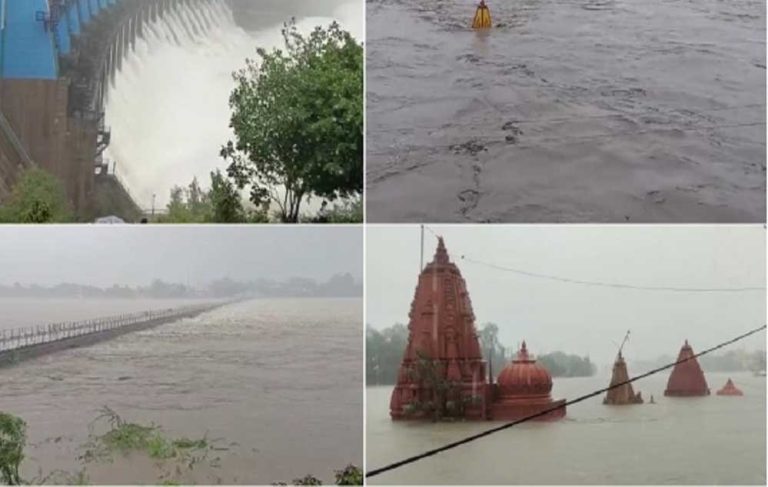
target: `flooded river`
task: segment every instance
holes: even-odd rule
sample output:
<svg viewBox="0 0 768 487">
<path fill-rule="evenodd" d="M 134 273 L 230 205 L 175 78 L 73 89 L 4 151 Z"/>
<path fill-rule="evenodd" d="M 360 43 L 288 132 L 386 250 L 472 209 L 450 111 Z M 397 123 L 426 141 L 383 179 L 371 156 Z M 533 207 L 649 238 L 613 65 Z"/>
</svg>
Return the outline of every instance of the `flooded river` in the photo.
<svg viewBox="0 0 768 487">
<path fill-rule="evenodd" d="M 78 458 L 88 437 L 89 425 L 106 405 L 128 421 L 158 424 L 169 437 L 207 438 L 216 441 L 219 465 L 202 463 L 176 477 L 185 483 L 268 484 L 313 474 L 328 483 L 333 482 L 333 471 L 352 463 L 362 465 L 362 302 L 356 299 L 251 300 L 223 307 L 202 315 L 131 334 L 93 346 L 53 354 L 0 370 L 3 384 L 0 409 L 22 417 L 29 424 L 29 444 L 23 468 L 24 478 L 32 479 L 59 469 L 74 473 L 83 467 Z M 89 482 L 103 484 L 158 483 L 158 470 L 136 458 L 118 458 L 114 463 L 88 466 Z M 92 303 L 87 306 L 95 317 L 130 311 Z"/>
<path fill-rule="evenodd" d="M 766 379 L 746 373 L 707 373 L 707 379 L 713 394 L 731 377 L 745 395 L 741 397 L 665 398 L 663 393 L 668 375 L 663 373 L 640 381 L 636 387 L 647 400 L 653 395 L 657 403 L 620 407 L 603 406 L 601 397 L 570 406 L 564 420 L 551 423 L 527 423 L 370 479 L 370 484 L 613 484 L 766 484 Z M 393 422 L 387 417 L 391 387 L 372 387 L 367 390 L 367 468 L 372 469 L 503 423 L 481 422 L 445 424 Z M 570 399 L 607 385 L 610 377 L 600 376 L 591 378 L 554 379 L 553 397 Z"/>
<path fill-rule="evenodd" d="M 468 28 L 477 3 L 473 0 L 369 0 L 367 17 L 368 123 L 368 218 L 374 222 L 430 221 L 435 222 L 759 222 L 765 216 L 765 2 L 757 0 L 654 0 L 639 2 L 628 0 L 554 0 L 488 1 L 497 27 L 482 33 Z"/>
</svg>

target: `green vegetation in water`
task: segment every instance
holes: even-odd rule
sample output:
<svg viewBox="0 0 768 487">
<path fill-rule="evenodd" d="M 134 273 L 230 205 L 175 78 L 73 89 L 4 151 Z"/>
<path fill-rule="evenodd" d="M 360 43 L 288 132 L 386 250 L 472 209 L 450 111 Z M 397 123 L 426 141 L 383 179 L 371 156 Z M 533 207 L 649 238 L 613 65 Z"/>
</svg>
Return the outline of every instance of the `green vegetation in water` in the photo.
<svg viewBox="0 0 768 487">
<path fill-rule="evenodd" d="M 6 413 L 0 413 L 0 478 L 5 485 L 18 485 L 22 484 L 22 480 L 20 476 L 20 466 L 24 458 L 24 449 L 26 445 L 26 424 L 22 419 Z"/>
<path fill-rule="evenodd" d="M 363 473 L 361 469 L 355 466 L 350 464 L 342 470 L 335 471 L 335 485 L 344 486 L 359 486 L 363 485 Z M 322 481 L 311 475 L 304 476 L 305 477 L 293 480 L 290 485 L 301 486 L 323 485 Z M 285 486 L 290 484 L 280 482 L 272 485 L 281 486 Z"/>
<path fill-rule="evenodd" d="M 33 168 L 24 171 L 12 189 L 10 196 L 6 202 L 0 202 L 0 223 L 38 224 L 55 223 L 66 223 L 74 220 L 70 205 L 63 186 L 55 176 L 39 168 Z"/>
<path fill-rule="evenodd" d="M 196 465 L 204 463 L 213 468 L 218 468 L 219 457 L 211 458 L 210 453 L 224 449 L 215 447 L 206 437 L 198 439 L 180 438 L 175 439 L 166 437 L 157 425 L 145 425 L 127 422 L 111 409 L 104 406 L 100 415 L 92 422 L 89 440 L 84 446 L 80 460 L 86 463 L 95 462 L 114 461 L 115 454 L 126 456 L 135 454 L 144 455 L 155 461 L 157 466 L 161 469 L 160 482 L 178 482 L 174 477 L 182 474 L 184 469 L 191 471 Z M 110 426 L 106 433 L 98 434 L 93 433 L 94 427 L 105 422 Z"/>
<path fill-rule="evenodd" d="M 247 60 L 247 67 L 233 75 L 237 85 L 229 100 L 232 110 L 231 125 L 236 137 L 222 149 L 221 154 L 229 163 L 228 172 L 240 189 L 250 188 L 250 200 L 259 208 L 266 206 L 277 208 L 279 220 L 288 223 L 300 222 L 302 203 L 313 196 L 329 202 L 359 198 L 363 189 L 363 46 L 335 22 L 327 28 L 318 27 L 306 37 L 299 33 L 294 20 L 283 28 L 284 49 L 258 49 L 259 61 Z"/>
<path fill-rule="evenodd" d="M 21 465 L 25 457 L 24 452 L 26 445 L 26 423 L 20 418 L 10 414 L 0 412 L 0 484 L 7 485 L 53 484 L 58 485 L 88 485 L 90 482 L 86 465 L 96 462 L 114 462 L 117 455 L 126 456 L 135 454 L 144 455 L 155 461 L 157 466 L 162 468 L 158 480 L 158 485 L 180 485 L 190 483 L 181 479 L 185 470 L 190 471 L 205 461 L 208 467 L 219 468 L 220 457 L 210 458 L 209 453 L 228 449 L 215 446 L 218 441 L 205 438 L 193 439 L 183 437 L 174 439 L 164 436 L 158 426 L 127 422 L 111 409 L 105 406 L 98 417 L 91 424 L 89 440 L 82 448 L 83 452 L 79 459 L 85 466 L 79 471 L 74 473 L 58 470 L 45 475 L 41 471 L 37 478 L 30 480 L 22 479 L 20 473 Z M 336 485 L 363 485 L 363 473 L 358 467 L 350 465 L 343 469 L 335 472 Z M 311 475 L 293 481 L 292 485 L 322 485 L 321 481 Z M 108 426 L 108 430 L 100 435 L 93 432 L 94 428 L 104 423 Z M 216 479 L 219 484 L 222 479 Z M 288 485 L 281 483 L 274 485 Z"/>
<path fill-rule="evenodd" d="M 464 394 L 460 383 L 446 379 L 445 366 L 438 360 L 434 360 L 420 351 L 417 351 L 418 360 L 414 369 L 408 372 L 412 379 L 426 390 L 428 397 L 419 397 L 403 407 L 406 416 L 419 417 L 427 417 L 435 421 L 454 421 L 464 419 L 467 407 L 479 403 L 480 397 Z"/>
</svg>

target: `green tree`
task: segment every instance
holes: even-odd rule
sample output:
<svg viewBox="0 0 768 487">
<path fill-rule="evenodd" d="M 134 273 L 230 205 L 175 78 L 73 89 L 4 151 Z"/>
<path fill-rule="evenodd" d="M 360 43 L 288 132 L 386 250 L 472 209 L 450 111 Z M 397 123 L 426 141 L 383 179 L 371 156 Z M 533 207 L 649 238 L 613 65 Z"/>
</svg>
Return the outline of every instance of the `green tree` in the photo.
<svg viewBox="0 0 768 487">
<path fill-rule="evenodd" d="M 9 199 L 5 207 L 0 207 L 0 222 L 9 223 L 41 224 L 46 223 L 62 223 L 72 221 L 73 217 L 63 186 L 55 176 L 41 169 L 35 168 L 25 171 L 13 188 Z"/>
<path fill-rule="evenodd" d="M 506 365 L 506 351 L 499 341 L 498 335 L 499 331 L 498 325 L 491 323 L 485 323 L 478 329 L 478 335 L 482 352 L 485 358 L 491 366 L 495 375 L 499 373 Z"/>
<path fill-rule="evenodd" d="M 340 204 L 335 204 L 331 207 L 325 201 L 322 207 L 316 218 L 311 221 L 314 223 L 344 224 L 362 223 L 364 218 L 363 215 L 363 205 L 362 198 L 354 198 L 356 199 L 344 201 Z"/>
<path fill-rule="evenodd" d="M 407 327 L 401 323 L 379 331 L 369 326 L 366 332 L 366 376 L 368 384 L 375 385 L 392 384 L 396 383 L 400 365 L 406 348 L 409 334 Z"/>
<path fill-rule="evenodd" d="M 211 188 L 209 196 L 212 208 L 212 221 L 218 223 L 244 223 L 246 218 L 239 191 L 234 184 L 217 170 L 211 173 Z"/>
<path fill-rule="evenodd" d="M 581 357 L 559 351 L 555 351 L 547 354 L 539 355 L 537 359 L 550 373 L 554 377 L 583 377 L 595 375 L 596 367 L 588 357 Z"/>
<path fill-rule="evenodd" d="M 201 187 L 196 178 L 185 188 L 177 186 L 171 190 L 170 200 L 167 206 L 167 213 L 157 218 L 158 223 L 268 223 L 267 211 L 263 209 L 245 210 L 238 188 L 218 170 L 211 173 L 211 189 L 206 191 Z"/>
<path fill-rule="evenodd" d="M 24 457 L 24 450 L 26 442 L 26 424 L 22 419 L 6 413 L 0 413 L 0 477 L 5 485 L 18 485 L 22 484 L 19 469 Z"/>
<path fill-rule="evenodd" d="M 230 98 L 232 112 L 231 123 L 236 140 L 227 144 L 220 154 L 230 162 L 229 175 L 234 178 L 241 189 L 250 186 L 252 202 L 260 207 L 266 203 L 276 205 L 280 219 L 285 222 L 298 222 L 302 203 L 307 198 L 315 196 L 332 201 L 361 194 L 363 183 L 363 47 L 334 21 L 328 28 L 317 27 L 309 36 L 300 35 L 294 20 L 283 28 L 285 50 L 277 49 L 270 52 L 262 48 L 257 50 L 261 61 L 247 60 L 247 67 L 233 75 L 237 85 Z"/>
</svg>

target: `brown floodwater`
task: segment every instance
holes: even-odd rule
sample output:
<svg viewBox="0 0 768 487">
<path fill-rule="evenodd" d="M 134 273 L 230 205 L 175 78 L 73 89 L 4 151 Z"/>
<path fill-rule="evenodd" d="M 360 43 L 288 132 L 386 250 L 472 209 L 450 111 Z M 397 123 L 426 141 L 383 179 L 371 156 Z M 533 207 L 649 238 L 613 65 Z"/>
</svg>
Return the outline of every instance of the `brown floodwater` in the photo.
<svg viewBox="0 0 768 487">
<path fill-rule="evenodd" d="M 393 471 L 368 479 L 369 484 L 433 484 L 456 485 L 517 484 L 699 484 L 766 484 L 766 379 L 747 373 L 706 373 L 713 396 L 697 398 L 667 398 L 662 395 L 669 374 L 662 373 L 637 382 L 634 390 L 641 391 L 646 401 L 653 395 L 657 403 L 628 406 L 605 406 L 600 396 L 569 407 L 565 419 L 555 422 L 537 422 L 525 423 Z M 497 422 L 424 423 L 416 422 L 392 422 L 387 414 L 392 387 L 369 387 L 367 391 L 367 469 L 373 469 L 501 424 Z M 606 386 L 610 377 L 600 375 L 588 378 L 554 379 L 553 397 L 571 399 Z M 744 393 L 743 397 L 717 397 L 714 392 L 725 384 L 729 376 Z"/>
<path fill-rule="evenodd" d="M 761 0 L 554 0 L 488 1 L 497 26 L 486 32 L 473 32 L 469 27 L 477 0 L 369 0 L 367 16 L 367 218 L 378 222 L 765 222 L 765 107 L 765 2 Z"/>
<path fill-rule="evenodd" d="M 350 464 L 363 464 L 362 303 L 359 299 L 262 299 L 228 305 L 195 318 L 182 320 L 85 348 L 70 350 L 24 362 L 13 368 L 0 369 L 3 386 L 0 409 L 20 416 L 29 424 L 29 444 L 23 470 L 25 479 L 39 478 L 58 470 L 74 473 L 84 467 L 78 458 L 89 435 L 89 426 L 105 405 L 130 422 L 158 424 L 169 437 L 207 438 L 213 440 L 220 461 L 205 461 L 172 477 L 186 483 L 268 484 L 313 474 L 328 483 L 333 481 L 333 472 Z M 116 457 L 112 464 L 88 464 L 89 482 L 100 484 L 157 483 L 159 476 L 169 468 L 139 457 Z M 80 305 L 69 303 L 70 313 L 85 306 L 97 317 L 117 314 L 108 304 L 79 299 Z M 41 299 L 31 308 L 29 299 L 17 304 L 28 308 L 36 321 L 46 304 Z M 10 309 L 8 299 L 2 304 Z"/>
</svg>

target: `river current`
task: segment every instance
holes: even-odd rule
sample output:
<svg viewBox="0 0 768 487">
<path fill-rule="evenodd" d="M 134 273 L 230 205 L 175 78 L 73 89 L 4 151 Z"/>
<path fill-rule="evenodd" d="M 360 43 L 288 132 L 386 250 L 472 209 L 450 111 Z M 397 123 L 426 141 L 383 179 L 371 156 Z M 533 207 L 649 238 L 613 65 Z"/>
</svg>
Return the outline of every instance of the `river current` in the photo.
<svg viewBox="0 0 768 487">
<path fill-rule="evenodd" d="M 754 0 L 649 0 L 555 0 L 489 1 L 496 28 L 478 33 L 468 28 L 477 3 L 473 0 L 369 0 L 367 18 L 368 219 L 376 222 L 761 222 L 765 214 L 765 2 Z"/>
</svg>

